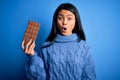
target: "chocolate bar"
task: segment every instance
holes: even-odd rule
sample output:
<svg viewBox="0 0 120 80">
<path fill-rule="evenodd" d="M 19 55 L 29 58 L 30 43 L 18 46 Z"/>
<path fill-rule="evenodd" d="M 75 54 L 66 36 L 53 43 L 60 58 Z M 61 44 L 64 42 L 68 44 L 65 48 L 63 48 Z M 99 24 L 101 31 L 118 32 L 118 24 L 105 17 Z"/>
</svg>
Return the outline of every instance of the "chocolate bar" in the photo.
<svg viewBox="0 0 120 80">
<path fill-rule="evenodd" d="M 26 45 L 32 38 L 32 44 L 36 39 L 40 26 L 41 25 L 37 22 L 36 22 L 29 20 L 27 25 L 26 32 L 25 30 L 23 41 L 24 39 L 24 45 Z"/>
</svg>

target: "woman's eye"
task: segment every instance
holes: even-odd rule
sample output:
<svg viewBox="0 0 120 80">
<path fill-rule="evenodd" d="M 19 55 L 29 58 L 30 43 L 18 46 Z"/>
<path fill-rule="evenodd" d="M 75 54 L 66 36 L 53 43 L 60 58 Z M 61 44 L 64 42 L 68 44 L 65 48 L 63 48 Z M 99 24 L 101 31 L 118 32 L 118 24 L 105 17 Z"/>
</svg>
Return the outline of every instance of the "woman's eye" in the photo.
<svg viewBox="0 0 120 80">
<path fill-rule="evenodd" d="M 58 20 L 62 20 L 62 17 L 58 17 Z"/>
<path fill-rule="evenodd" d="M 68 20 L 72 20 L 72 18 L 68 18 Z"/>
</svg>

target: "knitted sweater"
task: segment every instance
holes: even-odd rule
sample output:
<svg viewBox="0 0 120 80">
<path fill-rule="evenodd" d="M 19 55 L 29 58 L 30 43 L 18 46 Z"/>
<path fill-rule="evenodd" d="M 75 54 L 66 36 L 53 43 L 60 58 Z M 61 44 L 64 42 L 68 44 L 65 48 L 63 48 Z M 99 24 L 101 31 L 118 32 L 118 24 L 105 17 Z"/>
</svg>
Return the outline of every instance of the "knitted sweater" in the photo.
<svg viewBox="0 0 120 80">
<path fill-rule="evenodd" d="M 92 58 L 89 50 L 89 46 L 87 45 L 85 41 L 82 40 L 78 42 L 78 38 L 77 34 L 73 33 L 73 34 L 68 36 L 58 35 L 57 36 L 53 44 L 47 47 L 41 47 L 39 51 L 34 54 L 36 55 L 30 56 L 30 57 L 28 62 L 26 66 L 26 70 L 28 79 L 33 80 L 96 80 L 95 67 L 94 62 Z M 46 42 L 42 45 L 45 46 L 46 46 L 50 44 L 49 42 Z"/>
</svg>

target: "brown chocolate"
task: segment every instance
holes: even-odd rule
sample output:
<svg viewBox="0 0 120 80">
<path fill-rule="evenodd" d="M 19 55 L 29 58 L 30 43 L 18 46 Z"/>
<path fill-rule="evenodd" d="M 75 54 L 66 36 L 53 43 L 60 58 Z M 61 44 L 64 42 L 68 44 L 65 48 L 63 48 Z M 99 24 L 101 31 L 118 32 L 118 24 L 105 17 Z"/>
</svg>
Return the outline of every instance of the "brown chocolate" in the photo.
<svg viewBox="0 0 120 80">
<path fill-rule="evenodd" d="M 23 41 L 24 39 L 24 45 L 26 45 L 32 38 L 32 44 L 36 39 L 40 26 L 40 24 L 36 22 L 29 20 L 27 25 L 26 32 L 25 30 Z"/>
</svg>

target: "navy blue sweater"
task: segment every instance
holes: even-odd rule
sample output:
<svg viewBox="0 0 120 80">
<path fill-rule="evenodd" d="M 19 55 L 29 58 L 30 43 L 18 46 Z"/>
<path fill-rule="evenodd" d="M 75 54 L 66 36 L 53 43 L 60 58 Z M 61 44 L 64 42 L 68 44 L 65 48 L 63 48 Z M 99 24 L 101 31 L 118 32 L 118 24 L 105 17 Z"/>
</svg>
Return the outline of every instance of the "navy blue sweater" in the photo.
<svg viewBox="0 0 120 80">
<path fill-rule="evenodd" d="M 77 34 L 74 33 L 74 34 L 68 36 L 58 35 L 57 36 L 53 44 L 49 46 L 47 45 L 51 44 L 49 42 L 45 42 L 39 51 L 37 52 L 32 56 L 30 56 L 30 58 L 28 62 L 27 61 L 26 70 L 28 79 L 33 80 L 96 80 L 95 67 L 94 62 L 92 58 L 89 50 L 89 46 L 87 45 L 85 41 L 81 40 L 82 41 L 78 42 L 78 38 Z M 48 47 L 45 47 L 46 46 Z"/>
</svg>

